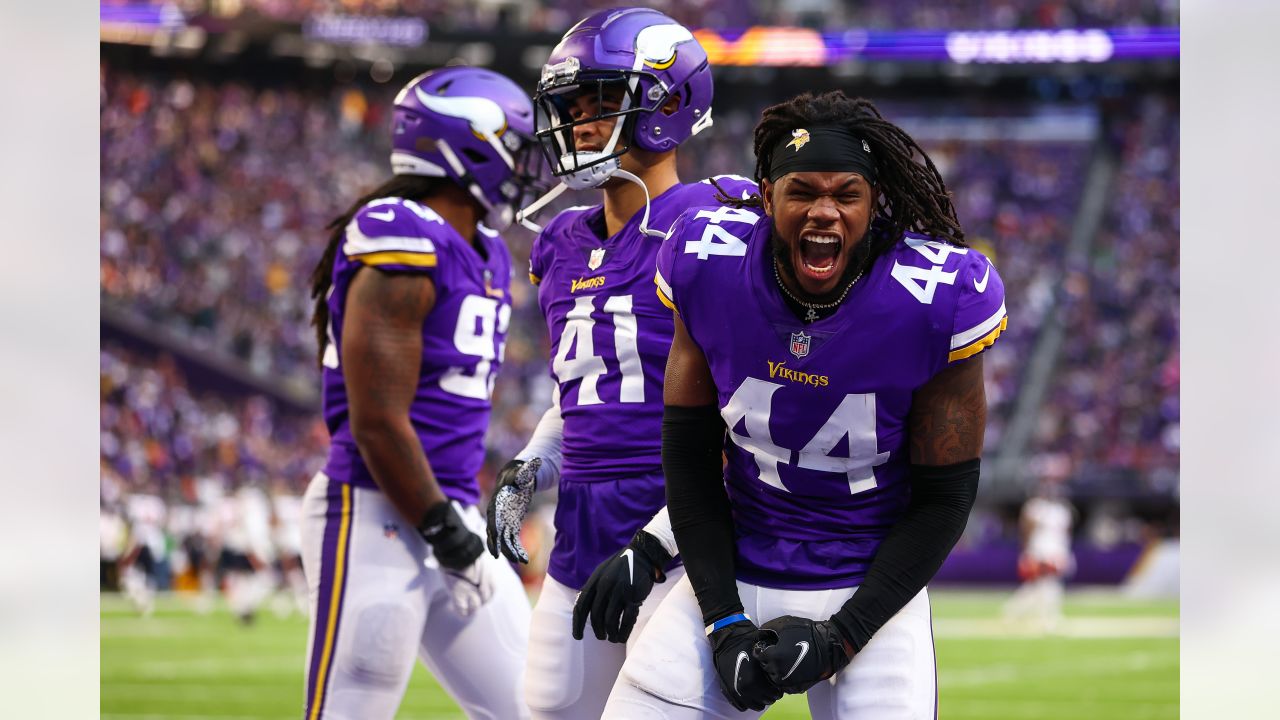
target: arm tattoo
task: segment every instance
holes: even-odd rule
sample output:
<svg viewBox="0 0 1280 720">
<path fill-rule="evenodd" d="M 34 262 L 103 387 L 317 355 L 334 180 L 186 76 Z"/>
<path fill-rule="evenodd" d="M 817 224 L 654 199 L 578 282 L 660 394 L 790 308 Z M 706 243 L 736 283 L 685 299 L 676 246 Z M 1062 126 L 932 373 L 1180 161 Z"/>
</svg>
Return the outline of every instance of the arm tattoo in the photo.
<svg viewBox="0 0 1280 720">
<path fill-rule="evenodd" d="M 986 417 L 986 402 L 982 368 L 982 356 L 979 355 L 946 368 L 915 392 L 909 418 L 910 462 L 922 465 L 947 465 L 980 457 L 982 450 Z"/>
<path fill-rule="evenodd" d="M 344 374 L 354 402 L 362 401 L 367 408 L 407 413 L 417 387 L 421 359 L 422 325 L 434 301 L 434 286 L 427 277 L 367 270 L 357 276 L 347 301 L 346 334 L 355 341 L 343 350 L 354 351 L 345 364 Z"/>
</svg>

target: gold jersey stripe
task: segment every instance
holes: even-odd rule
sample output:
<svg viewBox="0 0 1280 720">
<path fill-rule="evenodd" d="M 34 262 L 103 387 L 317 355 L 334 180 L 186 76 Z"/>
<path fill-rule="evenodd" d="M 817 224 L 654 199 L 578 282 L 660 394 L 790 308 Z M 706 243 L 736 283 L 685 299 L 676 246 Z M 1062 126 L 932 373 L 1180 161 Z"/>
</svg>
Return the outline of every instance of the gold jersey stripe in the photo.
<svg viewBox="0 0 1280 720">
<path fill-rule="evenodd" d="M 671 310 L 678 313 L 678 311 L 672 300 L 667 297 L 660 287 L 656 287 L 655 290 L 657 295 L 662 303 Z M 655 285 L 657 284 L 655 278 Z"/>
<path fill-rule="evenodd" d="M 530 281 L 534 285 L 539 285 L 542 279 L 537 275 L 531 272 L 530 272 L 528 276 Z"/>
<path fill-rule="evenodd" d="M 1002 332 L 1006 329 L 1008 319 L 1007 315 L 1001 319 L 998 326 L 985 336 L 968 345 L 950 352 L 948 358 L 948 362 L 952 362 L 970 357 L 977 354 L 987 347 L 993 344 Z"/>
<path fill-rule="evenodd" d="M 433 253 L 421 253 L 398 251 L 385 251 L 348 256 L 366 265 L 373 266 L 392 264 L 406 265 L 418 267 L 435 267 L 437 263 L 437 255 Z"/>
</svg>

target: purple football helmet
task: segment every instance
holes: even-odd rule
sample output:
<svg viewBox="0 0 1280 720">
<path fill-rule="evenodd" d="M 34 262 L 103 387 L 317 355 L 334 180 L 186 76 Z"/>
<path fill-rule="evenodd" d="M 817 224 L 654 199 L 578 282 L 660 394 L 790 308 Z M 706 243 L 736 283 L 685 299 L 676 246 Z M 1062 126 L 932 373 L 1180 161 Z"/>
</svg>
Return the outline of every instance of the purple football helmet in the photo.
<svg viewBox="0 0 1280 720">
<path fill-rule="evenodd" d="M 538 138 L 555 176 L 574 189 L 597 187 L 617 171 L 620 156 L 633 147 L 654 152 L 666 152 L 711 125 L 712 79 L 706 52 L 688 29 L 660 12 L 646 8 L 617 8 L 594 13 L 571 28 L 552 52 L 543 69 L 535 97 L 538 111 Z M 618 118 L 611 138 L 602 149 L 577 150 L 573 134 L 574 127 L 613 117 Z M 597 114 L 575 119 L 570 106 L 584 93 L 594 93 Z M 669 115 L 661 109 L 675 95 L 680 99 Z"/>
<path fill-rule="evenodd" d="M 517 209 L 529 195 L 536 195 L 537 164 L 535 151 L 533 107 L 528 97 L 513 81 L 491 70 L 472 67 L 448 67 L 421 74 L 408 83 L 395 97 L 391 161 L 393 173 L 447 177 L 467 189 L 486 210 L 485 225 L 502 231 L 512 223 Z"/>
</svg>

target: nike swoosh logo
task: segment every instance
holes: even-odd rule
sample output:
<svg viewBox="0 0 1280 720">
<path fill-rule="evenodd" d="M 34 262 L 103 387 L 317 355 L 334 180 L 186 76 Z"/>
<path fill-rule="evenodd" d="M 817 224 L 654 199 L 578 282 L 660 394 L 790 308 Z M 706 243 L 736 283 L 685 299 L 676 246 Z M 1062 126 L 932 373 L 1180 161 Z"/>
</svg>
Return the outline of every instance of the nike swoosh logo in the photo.
<svg viewBox="0 0 1280 720">
<path fill-rule="evenodd" d="M 627 560 L 629 571 L 629 582 L 634 586 L 634 569 L 633 550 L 630 548 L 626 548 L 622 554 Z"/>
<path fill-rule="evenodd" d="M 989 280 L 991 266 L 989 264 L 983 278 L 981 281 L 974 279 L 974 288 L 980 293 L 985 293 L 986 288 Z"/>
<path fill-rule="evenodd" d="M 783 676 L 782 680 L 786 680 L 798 667 L 807 654 L 809 647 L 809 643 L 805 641 L 801 641 L 796 643 L 797 646 L 801 648 L 800 653 L 791 667 L 787 674 Z"/>
<path fill-rule="evenodd" d="M 395 212 L 391 209 L 387 209 L 386 211 L 378 212 L 371 211 L 367 213 L 367 216 L 382 221 L 392 221 L 395 217 Z"/>
<path fill-rule="evenodd" d="M 738 693 L 738 683 L 740 670 L 742 663 L 748 659 L 748 655 L 746 651 L 740 651 L 736 659 L 734 679 L 734 690 L 735 694 Z"/>
</svg>

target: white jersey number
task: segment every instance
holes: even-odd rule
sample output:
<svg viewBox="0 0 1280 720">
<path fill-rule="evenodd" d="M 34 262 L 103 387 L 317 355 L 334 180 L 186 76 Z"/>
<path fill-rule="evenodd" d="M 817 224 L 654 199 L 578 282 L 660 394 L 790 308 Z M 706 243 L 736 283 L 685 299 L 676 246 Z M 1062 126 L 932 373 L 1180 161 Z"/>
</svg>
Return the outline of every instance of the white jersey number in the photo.
<svg viewBox="0 0 1280 720">
<path fill-rule="evenodd" d="M 776 445 L 773 441 L 769 427 L 773 396 L 783 385 L 747 377 L 735 392 L 721 412 L 733 442 L 754 455 L 762 482 L 784 491 L 789 491 L 782 483 L 778 469 L 779 463 L 792 464 L 802 468 L 846 475 L 850 494 L 859 493 L 877 487 L 873 468 L 887 461 L 889 452 L 879 452 L 876 434 L 876 404 L 874 394 L 848 394 L 811 440 L 798 452 Z M 847 436 L 850 457 L 832 456 L 828 454 Z M 734 429 L 742 421 L 745 434 L 740 434 Z"/>
<path fill-rule="evenodd" d="M 460 353 L 479 357 L 470 374 L 467 367 L 459 366 L 451 367 L 440 377 L 439 386 L 447 392 L 464 397 L 488 400 L 492 394 L 496 373 L 490 372 L 495 358 L 501 362 L 505 349 L 505 341 L 495 349 L 494 340 L 495 331 L 500 334 L 506 333 L 510 321 L 511 307 L 492 298 L 475 295 L 467 295 L 460 306 L 453 339 L 456 348 Z"/>
<path fill-rule="evenodd" d="M 759 219 L 759 215 L 748 210 L 728 207 L 722 207 L 713 211 L 703 210 L 696 213 L 695 219 L 709 218 L 710 222 L 705 226 L 701 238 L 696 241 L 685 241 L 684 253 L 696 253 L 699 260 L 705 260 L 712 255 L 723 256 L 744 256 L 747 251 L 747 244 L 719 224 L 729 222 L 743 223 L 750 227 L 754 226 Z"/>
<path fill-rule="evenodd" d="M 560 385 L 579 378 L 578 405 L 593 405 L 602 403 L 597 387 L 600 378 L 606 371 L 605 359 L 595 353 L 593 332 L 595 323 L 593 316 L 595 298 L 590 296 L 577 297 L 574 306 L 566 316 L 566 321 L 553 362 L 553 370 Z M 637 319 L 633 312 L 633 296 L 628 294 L 606 298 L 603 310 L 613 317 L 615 350 L 621 375 L 620 401 L 624 403 L 643 403 L 645 398 L 643 367 L 638 348 L 638 332 Z M 575 353 L 572 359 L 568 356 L 571 350 Z"/>
<path fill-rule="evenodd" d="M 943 267 L 952 254 L 965 255 L 969 250 L 938 241 L 924 241 L 909 239 L 906 244 L 927 259 L 934 266 L 926 270 L 913 266 L 899 264 L 896 260 L 890 274 L 922 304 L 932 304 L 938 284 L 954 285 L 958 271 L 944 272 Z"/>
</svg>

